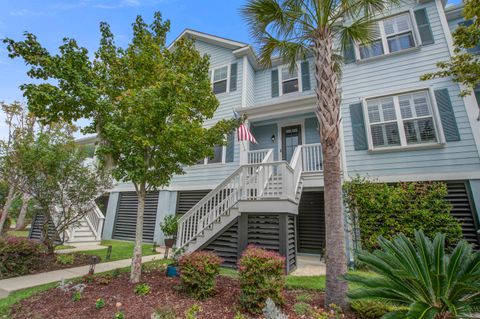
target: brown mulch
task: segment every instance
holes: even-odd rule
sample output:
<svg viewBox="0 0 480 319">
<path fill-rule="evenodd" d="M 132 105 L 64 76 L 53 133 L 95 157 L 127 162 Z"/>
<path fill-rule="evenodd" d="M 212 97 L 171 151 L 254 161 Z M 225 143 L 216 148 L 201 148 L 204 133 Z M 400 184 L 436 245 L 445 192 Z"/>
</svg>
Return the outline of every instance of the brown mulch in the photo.
<svg viewBox="0 0 480 319">
<path fill-rule="evenodd" d="M 88 265 L 92 262 L 92 256 L 81 253 L 70 253 L 75 256 L 73 263 L 69 264 L 62 264 L 57 262 L 56 258 L 57 254 L 52 255 L 50 254 L 43 254 L 35 263 L 29 270 L 30 270 L 26 275 L 42 273 L 51 271 L 64 269 Z M 5 279 L 15 277 L 19 276 L 1 276 L 0 274 L 0 279 Z M 98 261 L 101 259 L 98 257 Z"/>
<path fill-rule="evenodd" d="M 88 284 L 81 296 L 81 300 L 76 302 L 72 301 L 72 293 L 66 293 L 59 289 L 52 289 L 24 300 L 12 307 L 11 319 L 26 318 L 39 318 L 58 319 L 62 318 L 95 319 L 113 318 L 117 310 L 116 304 L 121 303 L 120 310 L 124 312 L 126 319 L 144 318 L 149 319 L 154 310 L 164 306 L 169 306 L 174 309 L 178 318 L 184 318 L 184 312 L 195 304 L 199 304 L 202 309 L 197 318 L 220 319 L 233 319 L 239 308 L 238 298 L 240 294 L 238 281 L 227 277 L 219 276 L 217 280 L 217 294 L 213 297 L 199 302 L 179 290 L 180 279 L 165 277 L 164 271 L 155 270 L 142 274 L 142 282 L 147 283 L 151 286 L 151 291 L 148 295 L 142 296 L 136 295 L 133 291 L 135 285 L 130 283 L 128 273 L 121 274 L 108 285 L 103 285 L 95 283 Z M 315 307 L 324 304 L 324 296 L 322 292 L 312 291 L 289 290 L 285 292 L 286 306 L 282 309 L 291 319 L 300 318 L 306 318 L 295 315 L 294 308 L 297 295 L 309 293 L 313 299 L 308 303 Z M 99 298 L 103 298 L 106 304 L 104 308 L 97 310 L 94 302 Z M 345 315 L 346 319 L 355 319 L 354 315 Z"/>
</svg>

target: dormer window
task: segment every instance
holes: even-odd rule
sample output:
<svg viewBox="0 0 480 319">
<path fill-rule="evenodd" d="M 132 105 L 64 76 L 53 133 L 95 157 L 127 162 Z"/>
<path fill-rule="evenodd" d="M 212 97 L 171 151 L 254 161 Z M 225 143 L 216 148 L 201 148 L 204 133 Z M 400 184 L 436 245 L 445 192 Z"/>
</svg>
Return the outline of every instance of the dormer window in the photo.
<svg viewBox="0 0 480 319">
<path fill-rule="evenodd" d="M 228 66 L 224 66 L 213 70 L 213 81 L 212 86 L 213 84 L 213 90 L 214 94 L 218 94 L 227 92 L 228 69 Z"/>
<path fill-rule="evenodd" d="M 289 67 L 284 66 L 286 67 L 282 67 L 282 73 L 281 71 L 282 80 L 282 94 L 286 94 L 296 92 L 300 91 L 299 90 L 299 78 L 298 69 L 296 66 L 293 72 L 290 72 Z"/>
</svg>

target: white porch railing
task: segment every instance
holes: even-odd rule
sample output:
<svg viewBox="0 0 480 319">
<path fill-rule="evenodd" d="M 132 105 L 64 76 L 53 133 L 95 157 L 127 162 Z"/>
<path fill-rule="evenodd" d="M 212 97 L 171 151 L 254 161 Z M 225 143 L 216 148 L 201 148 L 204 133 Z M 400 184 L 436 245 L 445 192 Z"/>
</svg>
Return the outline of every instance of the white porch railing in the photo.
<svg viewBox="0 0 480 319">
<path fill-rule="evenodd" d="M 318 144 L 307 144 L 301 146 L 302 156 L 302 168 L 303 172 L 319 172 L 323 170 L 323 162 L 321 144 L 317 143 Z"/>
<path fill-rule="evenodd" d="M 97 240 L 101 240 L 102 231 L 105 218 L 101 211 L 94 201 L 92 202 L 92 206 L 91 208 L 85 217 L 87 222 L 91 228 Z"/>
<path fill-rule="evenodd" d="M 273 156 L 273 149 L 260 149 L 262 150 L 258 150 L 250 151 L 248 153 L 248 163 L 250 164 L 259 163 L 263 162 L 266 158 L 268 153 L 271 152 Z"/>
</svg>

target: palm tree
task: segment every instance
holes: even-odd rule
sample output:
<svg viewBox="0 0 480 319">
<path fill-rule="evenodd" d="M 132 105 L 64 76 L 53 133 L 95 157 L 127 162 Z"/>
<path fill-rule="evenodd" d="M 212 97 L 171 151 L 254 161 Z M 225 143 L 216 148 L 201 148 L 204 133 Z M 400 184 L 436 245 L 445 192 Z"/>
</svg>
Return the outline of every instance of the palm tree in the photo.
<svg viewBox="0 0 480 319">
<path fill-rule="evenodd" d="M 316 113 L 320 126 L 320 135 L 324 156 L 324 189 L 326 229 L 326 265 L 327 273 L 325 301 L 327 305 L 333 303 L 343 307 L 347 306 L 346 299 L 347 283 L 341 278 L 347 271 L 344 223 L 342 208 L 341 166 L 339 133 L 341 116 L 340 111 L 339 80 L 342 62 L 339 57 L 353 42 L 366 43 L 372 40 L 373 12 L 381 12 L 388 6 L 398 0 L 248 0 L 241 12 L 249 26 L 253 37 L 259 44 L 259 62 L 266 67 L 271 67 L 272 55 L 277 55 L 294 70 L 296 60 L 314 56 L 315 61 L 316 97 Z"/>
</svg>

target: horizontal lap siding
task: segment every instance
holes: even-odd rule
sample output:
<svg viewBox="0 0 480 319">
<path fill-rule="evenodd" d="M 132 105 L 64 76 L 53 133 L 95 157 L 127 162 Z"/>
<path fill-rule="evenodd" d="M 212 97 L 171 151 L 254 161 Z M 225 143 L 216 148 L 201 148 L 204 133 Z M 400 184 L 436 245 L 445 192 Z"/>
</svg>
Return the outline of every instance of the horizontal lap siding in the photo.
<svg viewBox="0 0 480 319">
<path fill-rule="evenodd" d="M 436 62 L 449 59 L 448 49 L 434 1 L 414 8 L 426 7 L 435 41 L 434 45 L 427 45 L 411 52 L 362 63 L 347 64 L 344 69 L 342 84 L 343 93 L 342 106 L 342 119 L 347 163 L 349 175 L 353 176 L 357 174 L 375 176 L 426 173 L 435 173 L 480 170 L 480 161 L 463 101 L 459 96 L 459 87 L 448 79 L 438 79 L 420 82 L 419 78 L 422 74 L 436 70 Z M 363 98 L 406 90 L 416 89 L 421 87 L 431 87 L 435 89 L 448 88 L 459 130 L 461 137 L 461 141 L 448 143 L 443 147 L 434 149 L 412 150 L 405 150 L 396 152 L 372 153 L 365 151 L 354 151 L 349 105 L 358 102 Z M 401 12 L 410 6 L 406 5 L 397 12 Z"/>
<path fill-rule="evenodd" d="M 136 192 L 122 192 L 120 195 L 113 232 L 112 239 L 129 240 L 134 240 L 136 231 L 136 223 L 138 204 L 138 198 Z M 144 217 L 143 240 L 151 242 L 153 241 L 155 227 L 159 193 L 155 191 L 156 192 L 151 192 L 147 195 L 145 204 Z"/>
</svg>

